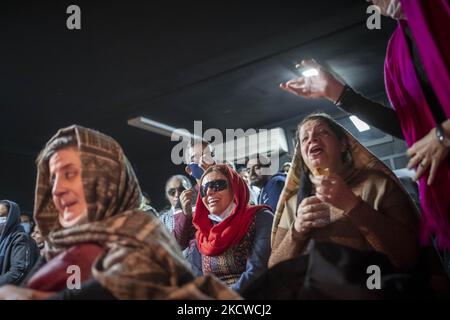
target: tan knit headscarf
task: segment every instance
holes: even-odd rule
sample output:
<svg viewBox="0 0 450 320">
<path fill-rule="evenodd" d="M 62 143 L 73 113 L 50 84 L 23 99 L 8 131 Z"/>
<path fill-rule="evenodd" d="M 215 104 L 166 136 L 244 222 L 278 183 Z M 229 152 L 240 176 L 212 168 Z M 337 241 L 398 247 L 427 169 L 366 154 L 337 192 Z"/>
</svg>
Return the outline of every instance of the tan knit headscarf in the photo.
<svg viewBox="0 0 450 320">
<path fill-rule="evenodd" d="M 300 179 L 302 175 L 302 171 L 304 166 L 299 142 L 297 143 L 292 161 L 292 165 L 287 175 L 286 182 L 279 199 L 272 227 L 272 245 L 283 215 L 291 215 L 296 213 L 286 210 L 286 202 L 299 192 L 300 184 Z M 393 172 L 380 160 L 365 147 L 349 132 L 343 127 L 337 123 L 334 124 L 340 126 L 346 135 L 352 160 L 352 164 L 355 171 L 373 169 L 379 170 L 383 172 L 393 179 L 401 189 L 406 193 L 405 189 Z M 283 220 L 288 221 L 292 221 L 296 219 L 293 216 Z M 332 119 L 326 115 L 322 115 L 323 118 Z M 315 117 L 322 117 L 318 113 Z M 289 226 L 282 226 L 287 230 Z M 416 207 L 413 203 L 413 207 L 416 208 Z"/>
<path fill-rule="evenodd" d="M 38 159 L 38 169 L 34 216 L 48 246 L 47 255 L 50 258 L 74 245 L 87 242 L 96 243 L 105 248 L 104 252 L 93 264 L 92 273 L 95 278 L 116 297 L 122 299 L 201 299 L 208 298 L 231 299 L 239 297 L 215 279 L 210 277 L 205 277 L 194 280 L 189 267 L 183 258 L 180 250 L 174 239 L 166 231 L 158 219 L 139 210 L 141 193 L 137 179 L 119 144 L 111 138 L 96 131 L 78 126 L 73 126 L 59 130 L 49 141 L 40 155 L 44 154 L 55 139 L 66 136 L 70 136 L 76 139 L 82 165 L 82 181 L 88 209 L 88 223 L 64 229 L 59 225 L 58 212 L 52 200 L 48 161 L 44 160 L 41 155 Z"/>
</svg>

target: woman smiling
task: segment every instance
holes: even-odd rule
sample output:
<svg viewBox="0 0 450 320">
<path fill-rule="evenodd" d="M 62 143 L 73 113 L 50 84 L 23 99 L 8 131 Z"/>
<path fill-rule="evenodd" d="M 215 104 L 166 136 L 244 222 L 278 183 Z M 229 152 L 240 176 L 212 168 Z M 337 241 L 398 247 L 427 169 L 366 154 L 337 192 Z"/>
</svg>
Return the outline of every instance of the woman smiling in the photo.
<svg viewBox="0 0 450 320">
<path fill-rule="evenodd" d="M 72 126 L 60 130 L 46 145 L 37 160 L 38 168 L 34 215 L 46 244 L 45 257 L 26 284 L 27 288 L 8 286 L 0 288 L 0 299 L 177 299 L 234 298 L 238 296 L 214 278 L 194 279 L 189 267 L 182 257 L 180 249 L 158 219 L 139 210 L 142 198 L 138 180 L 120 145 L 112 138 L 96 131 L 78 126 Z"/>
<path fill-rule="evenodd" d="M 197 230 L 196 235 L 196 246 L 191 257 L 194 274 L 199 276 L 205 274 L 213 274 L 233 289 L 239 291 L 253 279 L 267 269 L 267 263 L 270 253 L 270 231 L 273 220 L 273 215 L 268 207 L 262 206 L 249 206 L 249 193 L 247 185 L 237 172 L 226 165 L 215 165 L 205 172 L 201 180 L 201 187 L 196 206 L 196 212 L 193 222 Z"/>
</svg>

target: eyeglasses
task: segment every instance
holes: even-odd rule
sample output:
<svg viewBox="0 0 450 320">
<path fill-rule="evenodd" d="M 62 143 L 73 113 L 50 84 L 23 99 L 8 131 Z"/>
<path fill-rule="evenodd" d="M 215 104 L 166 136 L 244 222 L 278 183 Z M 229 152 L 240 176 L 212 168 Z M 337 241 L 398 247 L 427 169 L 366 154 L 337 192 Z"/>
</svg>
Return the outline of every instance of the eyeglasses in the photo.
<svg viewBox="0 0 450 320">
<path fill-rule="evenodd" d="M 204 196 L 205 198 L 208 188 L 209 188 L 216 192 L 221 191 L 227 189 L 228 185 L 228 184 L 227 180 L 221 179 L 217 179 L 219 180 L 213 180 L 208 182 L 204 184 L 200 187 L 200 193 L 203 199 Z"/>
<path fill-rule="evenodd" d="M 186 191 L 186 188 L 182 186 L 181 186 L 177 188 L 172 188 L 167 190 L 167 194 L 172 197 L 175 196 L 177 191 L 181 194 L 185 189 Z"/>
</svg>

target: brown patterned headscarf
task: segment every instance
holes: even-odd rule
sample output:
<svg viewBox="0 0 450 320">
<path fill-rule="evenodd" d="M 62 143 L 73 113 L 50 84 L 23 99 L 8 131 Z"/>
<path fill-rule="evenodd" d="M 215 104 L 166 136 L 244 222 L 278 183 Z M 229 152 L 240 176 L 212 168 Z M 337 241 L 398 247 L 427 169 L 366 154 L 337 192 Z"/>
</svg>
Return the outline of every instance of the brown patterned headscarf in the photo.
<svg viewBox="0 0 450 320">
<path fill-rule="evenodd" d="M 92 266 L 92 275 L 116 297 L 122 299 L 202 299 L 207 298 L 230 299 L 239 297 L 214 278 L 205 277 L 194 280 L 189 267 L 183 258 L 180 250 L 173 238 L 165 230 L 158 219 L 139 210 L 141 195 L 139 184 L 132 168 L 118 143 L 110 137 L 93 130 L 74 125 L 60 130 L 50 140 L 38 158 L 37 164 L 38 168 L 34 216 L 48 247 L 46 256 L 50 258 L 74 245 L 82 243 L 96 243 L 106 249 Z M 88 222 L 64 229 L 59 223 L 57 210 L 52 200 L 48 161 L 43 157 L 56 139 L 69 136 L 75 139 L 82 163 L 82 181 L 87 204 Z"/>
<path fill-rule="evenodd" d="M 314 119 L 322 117 L 324 120 L 333 121 L 335 125 L 341 128 L 345 134 L 348 144 L 348 151 L 350 155 L 355 175 L 359 170 L 365 170 L 374 169 L 382 171 L 394 180 L 403 192 L 406 192 L 402 184 L 390 169 L 357 140 L 352 134 L 326 114 L 313 114 Z M 305 168 L 301 154 L 300 142 L 299 141 L 296 145 L 292 161 L 292 165 L 288 173 L 285 185 L 279 198 L 272 227 L 272 246 L 275 239 L 276 231 L 277 233 L 283 215 L 291 215 L 295 213 L 290 210 L 286 210 L 286 205 L 291 198 L 298 194 L 300 186 L 300 180 L 302 176 L 302 172 Z M 286 221 L 292 221 L 296 218 L 292 216 L 285 216 L 283 220 Z M 280 226 L 287 230 L 289 226 Z"/>
</svg>

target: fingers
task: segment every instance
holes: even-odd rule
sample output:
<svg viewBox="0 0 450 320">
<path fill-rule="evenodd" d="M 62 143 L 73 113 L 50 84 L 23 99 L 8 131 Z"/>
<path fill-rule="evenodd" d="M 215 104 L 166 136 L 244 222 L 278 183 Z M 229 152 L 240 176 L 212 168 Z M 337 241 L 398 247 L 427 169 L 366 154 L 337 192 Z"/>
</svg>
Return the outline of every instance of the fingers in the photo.
<svg viewBox="0 0 450 320">
<path fill-rule="evenodd" d="M 321 228 L 326 226 L 330 223 L 324 220 L 315 220 L 317 221 L 312 221 L 304 222 L 301 227 L 303 232 L 306 232 L 310 230 L 310 229 Z"/>
<path fill-rule="evenodd" d="M 308 212 L 320 210 L 324 210 L 324 208 L 328 208 L 327 205 L 323 204 L 321 200 L 320 200 L 315 196 L 311 196 L 302 200 L 297 210 L 297 216 L 303 215 L 303 214 Z"/>
<path fill-rule="evenodd" d="M 186 199 L 181 199 L 181 205 L 183 209 L 187 209 L 186 208 L 191 206 L 191 202 L 192 202 L 191 198 L 184 198 Z"/>
<path fill-rule="evenodd" d="M 416 173 L 413 179 L 416 181 L 425 173 L 428 168 L 430 164 L 430 161 L 423 155 L 419 153 L 416 153 L 409 161 L 407 165 L 408 170 L 409 169 L 416 168 Z"/>
<path fill-rule="evenodd" d="M 326 219 L 324 220 L 329 220 L 330 216 L 330 214 L 329 210 L 319 210 L 321 211 L 312 212 L 303 214 L 302 219 L 305 222 L 310 221 L 321 220 Z"/>
<path fill-rule="evenodd" d="M 301 77 L 296 79 L 292 79 L 285 83 L 282 83 L 278 86 L 282 89 L 295 95 L 303 97 L 308 97 L 309 93 L 305 88 L 305 84 L 304 79 Z"/>
<path fill-rule="evenodd" d="M 430 170 L 427 182 L 427 186 L 428 184 L 429 186 L 433 183 L 436 173 L 438 165 L 434 159 L 433 159 L 431 163 Z"/>
<path fill-rule="evenodd" d="M 298 77 L 300 78 L 291 79 L 286 82 L 280 83 L 279 87 L 286 90 L 289 88 L 299 88 L 304 85 L 305 82 L 304 77 Z"/>
<path fill-rule="evenodd" d="M 338 179 L 334 174 L 330 174 L 329 176 L 317 176 L 310 175 L 310 179 L 313 184 L 317 187 L 321 186 L 326 187 L 331 187 L 338 184 Z"/>
<path fill-rule="evenodd" d="M 425 172 L 428 169 L 429 165 L 429 164 L 426 158 L 424 158 L 419 164 L 417 167 L 416 172 L 416 176 L 415 174 L 414 180 L 417 181 Z"/>
<path fill-rule="evenodd" d="M 325 203 L 321 202 L 320 203 L 301 206 L 300 206 L 302 213 L 313 212 L 321 211 L 326 210 L 329 208 Z"/>
<path fill-rule="evenodd" d="M 301 97 L 301 94 L 297 93 L 299 92 L 287 86 L 283 87 L 281 83 L 280 85 L 280 88 L 292 94 L 299 96 L 300 95 Z"/>
<path fill-rule="evenodd" d="M 415 168 L 423 158 L 422 154 L 416 153 L 409 161 L 407 165 L 407 168 L 410 169 Z"/>
<path fill-rule="evenodd" d="M 285 85 L 288 87 L 296 89 L 298 88 L 302 88 L 305 85 L 306 81 L 304 77 L 299 77 L 299 78 L 288 80 Z"/>
<path fill-rule="evenodd" d="M 331 187 L 323 187 L 321 186 L 316 188 L 316 195 L 322 197 L 321 201 L 327 200 L 331 198 L 332 198 L 335 193 L 335 189 Z"/>
<path fill-rule="evenodd" d="M 185 213 L 189 214 L 190 213 L 185 211 L 189 211 L 191 208 L 192 200 L 192 196 L 194 191 L 192 189 L 188 189 L 188 190 L 183 191 L 180 196 L 180 203 L 184 213 Z"/>
<path fill-rule="evenodd" d="M 414 156 L 414 155 L 420 151 L 422 151 L 428 147 L 431 141 L 428 139 L 427 138 L 429 134 L 428 135 L 415 143 L 409 148 L 407 149 L 406 154 L 410 157 Z M 434 135 L 435 134 L 431 135 L 434 136 Z"/>
<path fill-rule="evenodd" d="M 190 189 L 186 189 L 188 190 L 184 190 L 180 195 L 180 199 L 186 198 L 187 197 L 191 198 L 193 194 L 194 190 Z"/>
<path fill-rule="evenodd" d="M 334 196 L 336 189 L 339 188 L 338 183 L 339 182 L 337 178 L 332 175 L 331 175 L 327 177 L 317 177 L 311 176 L 311 182 L 315 185 L 316 189 L 316 195 L 319 200 L 326 203 L 329 203 L 330 201 Z"/>
<path fill-rule="evenodd" d="M 410 148 L 407 149 L 406 154 L 410 157 L 414 156 L 417 152 L 417 144 L 413 144 Z"/>
<path fill-rule="evenodd" d="M 329 197 L 326 196 L 320 193 L 316 193 L 316 195 L 319 199 L 325 203 L 329 201 Z"/>
<path fill-rule="evenodd" d="M 324 227 L 330 224 L 330 214 L 328 210 L 324 210 L 326 211 L 321 211 L 305 214 L 298 217 L 300 223 L 300 227 L 299 229 L 303 232 L 307 232 L 311 229 Z"/>
<path fill-rule="evenodd" d="M 322 202 L 315 196 L 309 196 L 311 197 L 304 198 L 301 203 L 300 206 L 306 206 L 312 204 L 317 204 Z"/>
</svg>

